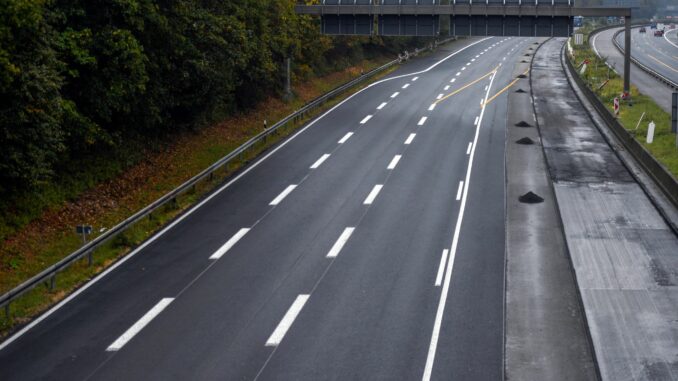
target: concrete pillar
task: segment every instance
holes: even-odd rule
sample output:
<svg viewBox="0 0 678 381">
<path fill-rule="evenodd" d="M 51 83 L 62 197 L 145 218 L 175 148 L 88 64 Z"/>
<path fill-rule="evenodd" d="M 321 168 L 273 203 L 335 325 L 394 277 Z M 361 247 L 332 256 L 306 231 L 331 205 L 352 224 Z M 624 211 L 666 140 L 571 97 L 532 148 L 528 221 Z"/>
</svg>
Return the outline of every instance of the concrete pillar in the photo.
<svg viewBox="0 0 678 381">
<path fill-rule="evenodd" d="M 625 17 L 625 36 L 624 59 L 624 91 L 626 94 L 630 94 L 630 81 L 631 59 L 631 17 Z"/>
</svg>

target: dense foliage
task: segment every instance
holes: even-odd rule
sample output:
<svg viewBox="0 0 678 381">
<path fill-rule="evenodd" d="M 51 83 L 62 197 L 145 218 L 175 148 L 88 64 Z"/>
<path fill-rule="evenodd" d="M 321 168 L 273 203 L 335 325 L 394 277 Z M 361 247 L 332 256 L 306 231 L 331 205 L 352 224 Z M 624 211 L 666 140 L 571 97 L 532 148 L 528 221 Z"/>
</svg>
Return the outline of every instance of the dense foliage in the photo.
<svg viewBox="0 0 678 381">
<path fill-rule="evenodd" d="M 12 195 L 45 186 L 102 155 L 115 158 L 115 153 L 128 147 L 156 141 L 177 130 L 199 127 L 219 117 L 240 111 L 267 96 L 281 91 L 284 76 L 283 63 L 287 56 L 293 57 L 296 78 L 301 78 L 334 70 L 370 55 L 401 49 L 400 41 L 390 41 L 388 46 L 379 38 L 330 38 L 320 35 L 316 19 L 297 16 L 293 11 L 293 0 L 0 0 L 0 186 L 0 210 L 7 211 L 2 203 L 12 199 Z"/>
</svg>

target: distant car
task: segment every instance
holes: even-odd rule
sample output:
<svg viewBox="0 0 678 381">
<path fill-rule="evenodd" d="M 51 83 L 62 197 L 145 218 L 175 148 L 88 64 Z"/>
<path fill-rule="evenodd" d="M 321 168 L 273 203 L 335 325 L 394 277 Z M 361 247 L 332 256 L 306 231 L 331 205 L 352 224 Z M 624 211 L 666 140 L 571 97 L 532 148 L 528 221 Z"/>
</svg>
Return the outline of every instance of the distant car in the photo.
<svg viewBox="0 0 678 381">
<path fill-rule="evenodd" d="M 657 25 L 655 24 L 653 24 L 649 27 L 652 29 L 657 29 Z"/>
<path fill-rule="evenodd" d="M 662 30 L 657 30 L 654 32 L 654 36 L 657 37 L 663 37 L 664 33 L 664 31 Z"/>
<path fill-rule="evenodd" d="M 645 27 L 641 27 L 639 31 L 639 33 L 646 33 L 646 29 Z"/>
</svg>

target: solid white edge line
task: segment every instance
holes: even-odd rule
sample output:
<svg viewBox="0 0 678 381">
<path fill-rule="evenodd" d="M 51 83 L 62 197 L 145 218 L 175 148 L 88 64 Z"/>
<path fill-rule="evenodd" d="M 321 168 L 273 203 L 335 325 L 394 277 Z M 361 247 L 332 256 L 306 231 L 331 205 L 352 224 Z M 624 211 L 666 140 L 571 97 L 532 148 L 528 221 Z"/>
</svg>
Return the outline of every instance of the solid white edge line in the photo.
<svg viewBox="0 0 678 381">
<path fill-rule="evenodd" d="M 380 192 L 383 187 L 383 184 L 376 184 L 366 198 L 363 203 L 365 205 L 371 205 L 374 201 Z"/>
<path fill-rule="evenodd" d="M 387 168 L 388 170 L 392 170 L 396 167 L 402 156 L 400 155 L 395 155 L 394 157 L 389 164 Z"/>
<path fill-rule="evenodd" d="M 367 115 L 366 117 L 361 120 L 360 124 L 364 124 L 368 122 L 372 117 L 372 115 Z"/>
<path fill-rule="evenodd" d="M 119 350 L 136 335 L 159 314 L 175 299 L 173 298 L 163 298 L 153 307 L 117 339 L 111 344 L 110 344 L 106 350 L 110 352 Z"/>
<path fill-rule="evenodd" d="M 418 126 L 421 126 L 425 124 L 427 120 L 427 117 L 423 116 L 425 117 L 422 117 L 418 123 Z"/>
<path fill-rule="evenodd" d="M 452 274 L 456 252 L 458 245 L 459 237 L 467 200 L 469 184 L 470 180 L 475 152 L 485 110 L 485 105 L 481 110 L 479 125 L 476 129 L 472 151 L 468 163 L 464 189 L 462 199 L 454 232 L 452 244 L 448 261 L 442 290 L 432 332 L 424 373 L 422 377 L 422 381 L 430 381 L 434 363 L 445 307 L 450 287 Z M 492 75 L 489 87 L 490 89 L 496 76 L 496 72 Z M 489 88 L 485 96 L 486 100 L 489 96 Z"/>
<path fill-rule="evenodd" d="M 474 143 L 470 142 L 469 143 L 466 154 L 469 155 L 471 151 L 473 144 Z"/>
<path fill-rule="evenodd" d="M 336 258 L 342 249 L 353 233 L 356 227 L 348 227 L 344 229 L 344 230 L 337 240 L 333 245 L 327 254 L 325 258 Z"/>
<path fill-rule="evenodd" d="M 435 282 L 435 286 L 437 287 L 441 286 L 446 262 L 449 251 L 448 249 L 444 249 L 442 253 L 438 271 Z"/>
<path fill-rule="evenodd" d="M 678 33 L 678 29 L 673 29 L 675 30 L 669 30 L 669 32 L 665 33 L 664 34 L 664 39 L 670 44 L 677 48 L 678 48 L 678 45 L 669 40 L 667 36 L 673 31 L 676 31 L 674 32 Z"/>
<path fill-rule="evenodd" d="M 216 260 L 220 258 L 227 252 L 241 239 L 250 231 L 250 228 L 242 228 L 235 234 L 223 245 L 215 252 L 208 259 Z"/>
<path fill-rule="evenodd" d="M 409 145 L 414 139 L 416 135 L 415 133 L 411 133 L 408 137 L 404 143 L 405 145 Z"/>
<path fill-rule="evenodd" d="M 392 98 L 396 98 L 399 94 L 399 92 L 396 92 L 392 94 L 391 97 Z"/>
<path fill-rule="evenodd" d="M 310 169 L 316 169 L 326 161 L 330 156 L 330 154 L 323 154 L 318 160 L 311 165 Z"/>
<path fill-rule="evenodd" d="M 338 141 L 338 144 L 344 144 L 353 134 L 353 132 L 348 132 L 343 138 Z"/>
<path fill-rule="evenodd" d="M 277 205 L 285 199 L 297 186 L 296 184 L 291 184 L 293 185 L 290 185 L 284 190 L 274 199 L 271 201 L 269 205 L 273 206 Z"/>
<path fill-rule="evenodd" d="M 265 346 L 278 346 L 280 343 L 300 312 L 310 296 L 307 294 L 302 294 L 297 296 L 297 297 L 271 335 L 266 342 Z"/>
<path fill-rule="evenodd" d="M 456 196 L 456 200 L 459 201 L 461 199 L 462 195 L 462 193 L 464 185 L 464 181 L 460 181 L 457 194 Z"/>
<path fill-rule="evenodd" d="M 393 80 L 426 73 L 460 53 L 491 38 L 487 37 L 460 48 L 424 70 L 383 79 L 375 82 L 355 92 L 322 114 L 285 140 L 267 154 L 245 169 L 238 175 L 212 193 L 186 212 L 182 214 L 171 223 L 154 235 L 149 238 L 136 248 L 99 274 L 42 314 L 34 319 L 20 330 L 10 336 L 0 344 L 0 351 L 22 336 L 28 331 L 43 321 L 86 290 L 130 259 L 197 210 L 210 201 L 241 178 L 257 167 L 263 162 L 335 110 L 345 104 L 356 96 L 373 87 Z"/>
</svg>

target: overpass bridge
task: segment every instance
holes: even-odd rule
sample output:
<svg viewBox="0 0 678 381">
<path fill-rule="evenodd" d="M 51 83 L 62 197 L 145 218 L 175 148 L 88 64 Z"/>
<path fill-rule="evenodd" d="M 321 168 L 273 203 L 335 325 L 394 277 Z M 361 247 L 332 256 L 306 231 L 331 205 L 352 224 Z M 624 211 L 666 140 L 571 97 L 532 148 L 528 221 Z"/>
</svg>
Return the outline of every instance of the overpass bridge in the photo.
<svg viewBox="0 0 678 381">
<path fill-rule="evenodd" d="M 625 17 L 625 25 L 624 92 L 628 94 L 630 87 L 631 42 L 630 33 L 632 9 L 621 7 L 579 7 L 571 0 L 450 0 L 449 4 L 442 4 L 440 0 L 323 0 L 321 4 L 314 5 L 300 4 L 296 5 L 295 10 L 297 14 L 320 16 L 322 33 L 330 35 L 430 36 L 440 36 L 440 17 L 448 17 L 450 21 L 449 35 L 458 36 L 508 36 L 531 37 L 570 37 L 574 29 L 573 22 L 574 16 L 597 17 Z"/>
</svg>

